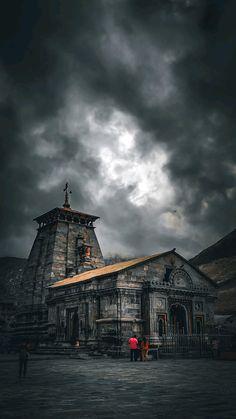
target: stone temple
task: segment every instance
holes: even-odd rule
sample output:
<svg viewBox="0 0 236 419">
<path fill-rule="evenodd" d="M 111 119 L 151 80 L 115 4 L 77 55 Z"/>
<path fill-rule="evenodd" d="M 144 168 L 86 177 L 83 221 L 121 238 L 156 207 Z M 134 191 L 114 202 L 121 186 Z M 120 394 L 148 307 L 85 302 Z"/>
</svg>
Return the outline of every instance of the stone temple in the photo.
<svg viewBox="0 0 236 419">
<path fill-rule="evenodd" d="M 48 333 L 48 306 L 46 301 L 48 294 L 48 286 L 66 277 L 74 275 L 84 271 L 102 267 L 105 265 L 104 261 L 94 229 L 93 223 L 98 217 L 71 209 L 68 197 L 68 185 L 66 185 L 65 192 L 65 201 L 62 207 L 56 208 L 34 219 L 38 224 L 38 232 L 29 256 L 22 280 L 20 296 L 20 309 L 18 309 L 16 331 L 17 335 L 26 335 L 32 338 L 36 336 L 40 339 L 47 339 Z"/>
<path fill-rule="evenodd" d="M 190 263 L 173 249 L 165 252 L 121 262 L 106 267 L 94 229 L 94 223 L 98 217 L 71 209 L 68 197 L 68 185 L 66 185 L 64 207 L 54 209 L 36 218 L 38 225 L 38 232 L 30 254 L 23 278 L 21 307 L 18 312 L 15 333 L 19 336 L 25 336 L 29 339 L 36 339 L 40 342 L 67 343 L 77 343 L 95 348 L 105 348 L 115 344 L 122 346 L 132 334 L 145 335 L 154 340 L 165 335 L 185 335 L 202 334 L 213 320 L 216 295 L 214 282 Z"/>
</svg>

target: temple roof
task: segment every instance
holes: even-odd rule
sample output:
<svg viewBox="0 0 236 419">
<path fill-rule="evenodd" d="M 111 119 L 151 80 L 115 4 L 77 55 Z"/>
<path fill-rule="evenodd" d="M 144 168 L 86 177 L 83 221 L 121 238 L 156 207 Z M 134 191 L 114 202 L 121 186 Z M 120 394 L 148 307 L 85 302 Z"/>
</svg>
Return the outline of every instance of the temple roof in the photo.
<svg viewBox="0 0 236 419">
<path fill-rule="evenodd" d="M 58 288 L 58 287 L 70 285 L 100 277 L 119 272 L 126 269 L 137 265 L 156 258 L 162 256 L 166 255 L 170 253 L 174 253 L 175 254 L 191 266 L 195 270 L 205 277 L 206 279 L 212 283 L 212 280 L 203 273 L 198 269 L 192 265 L 180 255 L 173 250 L 168 251 L 152 255 L 121 262 L 111 265 L 106 266 L 101 268 L 98 268 L 81 273 L 72 277 L 66 278 L 55 283 L 48 288 Z"/>
<path fill-rule="evenodd" d="M 118 272 L 130 267 L 134 266 L 138 264 L 146 261 L 158 256 L 157 253 L 156 255 L 148 256 L 140 258 L 138 258 L 110 265 L 104 267 L 91 270 L 82 273 L 66 279 L 59 281 L 52 285 L 51 284 L 51 288 L 54 288 L 79 282 L 110 274 Z"/>
<path fill-rule="evenodd" d="M 75 215 L 76 217 L 76 215 L 83 218 L 89 218 L 94 221 L 100 218 L 100 217 L 86 213 L 81 212 L 73 209 L 71 208 L 67 208 L 57 207 L 35 218 L 34 221 L 41 222 L 45 219 L 50 216 L 54 213 L 61 213 Z"/>
</svg>

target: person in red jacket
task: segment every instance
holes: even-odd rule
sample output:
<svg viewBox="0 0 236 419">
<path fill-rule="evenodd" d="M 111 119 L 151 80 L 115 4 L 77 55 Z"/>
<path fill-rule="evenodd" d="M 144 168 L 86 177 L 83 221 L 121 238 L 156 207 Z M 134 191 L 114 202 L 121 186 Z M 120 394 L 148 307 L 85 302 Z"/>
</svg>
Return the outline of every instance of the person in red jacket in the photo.
<svg viewBox="0 0 236 419">
<path fill-rule="evenodd" d="M 135 335 L 129 339 L 128 344 L 129 342 L 130 352 L 130 361 L 137 361 L 138 349 L 138 341 L 136 337 L 136 335 Z"/>
</svg>

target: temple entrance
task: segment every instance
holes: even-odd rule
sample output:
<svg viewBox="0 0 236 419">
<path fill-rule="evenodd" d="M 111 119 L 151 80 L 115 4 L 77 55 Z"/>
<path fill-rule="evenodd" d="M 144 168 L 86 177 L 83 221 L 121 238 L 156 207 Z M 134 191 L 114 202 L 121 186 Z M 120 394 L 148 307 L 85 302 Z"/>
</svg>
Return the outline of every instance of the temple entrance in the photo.
<svg viewBox="0 0 236 419">
<path fill-rule="evenodd" d="M 67 308 L 66 325 L 66 339 L 72 343 L 73 344 L 75 344 L 79 336 L 79 320 L 78 316 L 77 307 L 76 308 L 68 309 Z"/>
<path fill-rule="evenodd" d="M 166 324 L 167 318 L 166 314 L 161 314 L 163 315 L 158 315 L 157 322 L 157 327 L 158 335 L 161 337 L 166 334 Z"/>
<path fill-rule="evenodd" d="M 173 304 L 170 308 L 170 321 L 171 333 L 176 334 L 186 334 L 188 333 L 186 312 L 186 308 L 182 305 L 178 304 Z"/>
<path fill-rule="evenodd" d="M 204 323 L 203 316 L 197 316 L 196 319 L 196 333 L 198 334 L 202 334 L 204 331 Z"/>
<path fill-rule="evenodd" d="M 163 334 L 163 328 L 164 330 L 163 323 L 163 319 L 159 319 L 158 326 L 158 330 L 160 338 Z"/>
</svg>

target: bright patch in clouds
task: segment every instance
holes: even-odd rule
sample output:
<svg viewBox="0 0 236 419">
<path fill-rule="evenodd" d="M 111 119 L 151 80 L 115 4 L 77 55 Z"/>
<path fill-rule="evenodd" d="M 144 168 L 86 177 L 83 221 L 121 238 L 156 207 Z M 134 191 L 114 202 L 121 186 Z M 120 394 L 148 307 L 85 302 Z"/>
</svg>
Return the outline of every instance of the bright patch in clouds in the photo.
<svg viewBox="0 0 236 419">
<path fill-rule="evenodd" d="M 124 131 L 119 137 L 118 142 L 119 140 L 119 149 L 121 152 L 125 152 L 128 151 L 134 147 L 134 135 L 131 133 L 127 131 Z"/>
<path fill-rule="evenodd" d="M 118 111 L 114 111 L 109 121 L 96 121 L 91 114 L 89 119 L 91 138 L 98 136 L 103 139 L 102 144 L 99 142 L 100 146 L 97 150 L 97 155 L 100 161 L 101 174 L 103 178 L 103 182 L 96 194 L 98 200 L 110 195 L 118 188 L 124 188 L 130 190 L 128 198 L 135 206 L 141 206 L 146 204 L 149 200 L 156 201 L 159 208 L 170 204 L 173 198 L 174 191 L 170 184 L 167 176 L 163 169 L 164 166 L 167 162 L 167 154 L 159 146 L 154 148 L 151 156 L 146 158 L 138 153 L 136 145 L 136 136 L 139 131 L 134 122 L 131 118 Z"/>
<path fill-rule="evenodd" d="M 172 197 L 173 191 L 168 182 L 167 178 L 163 172 L 163 168 L 167 158 L 164 152 L 160 150 L 154 153 L 148 161 L 143 160 L 140 156 L 135 153 L 134 147 L 129 148 L 125 154 L 120 151 L 118 141 L 118 148 L 113 144 L 113 149 L 105 147 L 106 148 L 101 149 L 99 156 L 101 160 L 103 172 L 106 179 L 106 185 L 111 187 L 114 183 L 120 188 L 130 188 L 132 192 L 129 194 L 129 199 L 135 206 L 145 205 L 149 199 L 156 200 L 160 206 L 163 200 L 167 203 Z"/>
<path fill-rule="evenodd" d="M 50 170 L 43 174 L 38 183 L 39 190 L 48 192 L 54 188 L 58 187 L 66 181 L 70 182 L 73 191 L 79 190 L 81 181 L 83 183 L 91 210 L 96 212 L 96 208 L 104 205 L 104 203 L 116 196 L 117 192 L 124 192 L 126 202 L 138 210 L 153 211 L 154 217 L 162 220 L 163 227 L 172 230 L 181 224 L 178 215 L 168 211 L 175 208 L 175 193 L 164 168 L 168 161 L 168 156 L 165 150 L 158 144 L 153 144 L 152 152 L 147 155 L 141 153 L 138 142 L 142 134 L 135 119 L 117 109 L 112 110 L 110 104 L 95 108 L 89 104 L 84 104 L 83 109 L 78 95 L 73 91 L 73 95 L 69 95 L 66 108 L 60 112 L 59 136 L 56 142 L 49 142 L 51 130 L 50 124 L 46 127 L 36 127 L 32 134 L 34 153 L 43 158 L 58 158 L 58 165 L 51 165 Z M 66 165 L 61 163 L 60 159 L 67 146 L 62 138 L 73 138 L 75 146 L 75 152 Z M 94 164 L 100 169 L 96 172 L 98 176 L 94 176 L 91 170 L 85 171 L 84 168 Z M 75 201 L 75 195 L 72 195 L 72 205 L 81 209 L 81 203 Z M 145 141 L 150 141 L 149 134 L 146 133 Z M 85 202 L 84 211 L 88 210 Z"/>
<path fill-rule="evenodd" d="M 81 207 L 81 201 L 76 202 L 76 194 L 72 194 L 72 207 L 84 211 L 96 213 L 97 208 L 104 208 L 101 226 L 101 245 L 106 254 L 110 249 L 110 244 L 113 240 L 116 244 L 113 252 L 141 254 L 147 253 L 146 244 L 141 240 L 139 247 L 132 250 L 128 244 L 129 237 L 123 242 L 120 238 L 120 233 L 114 227 L 118 217 L 124 225 L 131 222 L 130 233 L 135 241 L 136 228 L 129 219 L 130 209 L 134 212 L 133 219 L 145 224 L 144 230 L 148 232 L 150 228 L 149 220 L 152 220 L 152 229 L 162 233 L 178 231 L 183 228 L 183 216 L 176 212 L 175 198 L 175 191 L 169 180 L 165 167 L 168 161 L 168 153 L 158 144 L 153 144 L 152 153 L 143 154 L 138 143 L 143 135 L 135 119 L 119 110 L 104 106 L 99 109 L 86 104 L 86 112 L 81 112 L 81 104 L 78 98 L 74 96 L 60 117 L 61 129 L 59 133 L 62 138 L 72 138 L 76 146 L 74 154 L 67 165 L 53 165 L 48 173 L 44 173 L 38 184 L 39 189 L 48 192 L 67 181 L 71 184 L 72 191 L 80 190 L 82 183 L 87 199 Z M 54 149 L 48 148 L 43 132 L 35 132 L 34 133 L 35 140 L 34 145 L 35 153 L 48 158 L 54 151 L 59 160 L 65 143 L 58 141 L 54 144 Z M 150 243 L 150 251 L 156 251 L 156 236 L 153 231 L 153 250 Z M 150 142 L 149 133 L 145 133 L 145 140 Z M 97 167 L 93 173 L 93 165 Z M 108 201 L 110 210 L 106 208 Z M 84 171 L 84 167 L 91 168 Z M 47 130 L 50 134 L 50 126 Z"/>
</svg>

